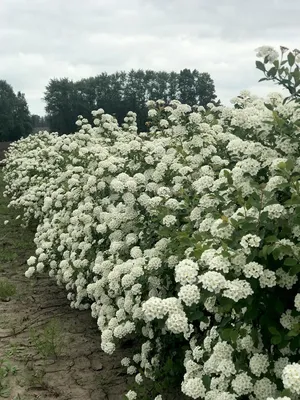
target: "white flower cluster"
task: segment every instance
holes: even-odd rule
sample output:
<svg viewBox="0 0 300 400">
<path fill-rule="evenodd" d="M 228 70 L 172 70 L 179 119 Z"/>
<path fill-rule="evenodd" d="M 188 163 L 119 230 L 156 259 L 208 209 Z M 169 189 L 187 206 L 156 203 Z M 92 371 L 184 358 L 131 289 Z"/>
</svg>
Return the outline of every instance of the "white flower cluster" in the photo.
<svg viewBox="0 0 300 400">
<path fill-rule="evenodd" d="M 286 389 L 288 389 L 294 394 L 300 395 L 300 364 L 294 363 L 287 365 L 284 369 L 282 375 L 283 384 Z"/>
<path fill-rule="evenodd" d="M 67 290 L 72 307 L 80 309 L 90 308 L 101 333 L 101 348 L 108 354 L 114 353 L 118 342 L 126 337 L 138 336 L 143 339 L 140 352 L 121 362 L 139 385 L 143 383 L 143 376 L 153 379 L 154 373 L 165 361 L 163 347 L 169 342 L 179 340 L 178 353 L 184 339 L 190 349 L 185 352 L 184 366 L 186 373 L 181 377 L 183 393 L 195 399 L 216 400 L 237 400 L 246 396 L 254 400 L 274 399 L 278 391 L 277 379 L 282 377 L 284 385 L 295 395 L 299 394 L 299 365 L 290 363 L 288 357 L 300 355 L 293 342 L 293 334 L 287 335 L 299 323 L 300 299 L 298 283 L 299 245 L 300 230 L 293 200 L 298 190 L 299 145 L 274 134 L 272 112 L 264 107 L 264 101 L 245 92 L 235 100 L 239 107 L 234 108 L 210 105 L 206 109 L 194 108 L 173 100 L 167 107 L 162 103 L 149 102 L 149 117 L 156 119 L 148 132 L 138 132 L 135 113 L 129 112 L 122 126 L 102 109 L 93 111 L 93 126 L 80 116 L 76 123 L 79 131 L 71 135 L 61 135 L 44 132 L 22 139 L 10 147 L 5 168 L 6 193 L 11 199 L 10 206 L 22 209 L 24 222 L 36 220 L 38 225 L 35 237 L 36 254 L 28 259 L 27 278 L 44 270 Z M 272 97 L 280 113 L 290 122 L 300 120 L 300 112 L 293 102 L 281 105 L 280 95 Z M 271 49 L 260 49 L 259 54 L 272 60 L 276 55 Z M 288 336 L 290 342 L 278 350 L 274 342 Z M 267 328 L 282 329 L 272 342 Z M 138 398 L 137 392 L 129 391 L 126 395 L 128 399 Z M 288 299 L 291 289 L 293 293 L 294 310 Z"/>
</svg>

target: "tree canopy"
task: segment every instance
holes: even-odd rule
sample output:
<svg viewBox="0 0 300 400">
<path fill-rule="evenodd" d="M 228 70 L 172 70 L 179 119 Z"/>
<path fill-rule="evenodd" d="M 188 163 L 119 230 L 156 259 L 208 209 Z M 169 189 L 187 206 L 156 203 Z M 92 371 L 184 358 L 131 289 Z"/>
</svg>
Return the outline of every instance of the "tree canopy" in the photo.
<svg viewBox="0 0 300 400">
<path fill-rule="evenodd" d="M 138 113 L 138 125 L 140 129 L 144 129 L 147 115 L 146 101 L 162 99 L 167 102 L 173 99 L 177 99 L 184 103 L 205 106 L 216 98 L 214 82 L 208 73 L 201 73 L 197 70 L 183 69 L 179 73 L 138 69 L 127 72 L 122 71 L 111 74 L 103 73 L 94 77 L 83 79 L 75 82 L 67 78 L 57 79 L 51 79 L 45 90 L 46 111 L 51 130 L 61 133 L 69 133 L 74 131 L 74 122 L 79 114 L 89 118 L 91 110 L 102 108 L 108 113 L 113 114 L 118 118 L 119 122 L 124 118 L 128 110 Z"/>
<path fill-rule="evenodd" d="M 19 92 L 15 93 L 11 85 L 10 85 L 4 80 L 0 80 L 0 141 L 14 141 L 22 137 L 26 137 L 31 133 L 32 129 L 31 117 L 29 111 L 26 99 L 24 93 Z"/>
</svg>

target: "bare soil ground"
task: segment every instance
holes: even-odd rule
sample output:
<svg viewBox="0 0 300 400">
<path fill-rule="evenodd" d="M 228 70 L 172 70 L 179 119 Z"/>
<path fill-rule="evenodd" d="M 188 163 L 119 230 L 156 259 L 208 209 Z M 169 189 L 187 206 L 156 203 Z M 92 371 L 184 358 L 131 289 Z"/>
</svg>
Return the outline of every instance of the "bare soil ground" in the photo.
<svg viewBox="0 0 300 400">
<path fill-rule="evenodd" d="M 120 359 L 127 355 L 130 349 L 122 349 L 110 357 L 100 350 L 100 336 L 95 320 L 90 316 L 90 312 L 73 310 L 69 306 L 64 289 L 58 287 L 47 275 L 29 279 L 24 276 L 27 258 L 34 253 L 33 239 L 34 233 L 21 227 L 21 222 L 15 220 L 15 212 L 7 208 L 7 200 L 2 197 L 3 183 L 0 170 L 0 399 L 4 398 L 12 400 L 103 400 L 122 400 L 129 379 L 120 365 Z M 4 226 L 4 220 L 9 220 L 8 224 Z"/>
</svg>

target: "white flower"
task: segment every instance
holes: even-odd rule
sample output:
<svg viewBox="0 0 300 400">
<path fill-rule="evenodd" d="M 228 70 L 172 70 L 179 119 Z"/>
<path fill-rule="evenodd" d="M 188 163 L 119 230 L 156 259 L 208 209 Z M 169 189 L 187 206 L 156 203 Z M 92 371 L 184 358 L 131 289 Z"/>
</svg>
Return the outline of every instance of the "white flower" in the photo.
<svg viewBox="0 0 300 400">
<path fill-rule="evenodd" d="M 243 248 L 254 247 L 259 247 L 261 239 L 256 235 L 248 234 L 244 236 L 243 236 L 240 243 Z"/>
<path fill-rule="evenodd" d="M 231 385 L 233 389 L 239 396 L 246 395 L 247 395 L 251 393 L 253 389 L 253 385 L 251 377 L 245 372 L 244 372 L 237 374 L 235 378 L 232 380 Z"/>
<path fill-rule="evenodd" d="M 296 310 L 300 312 L 300 293 L 299 293 L 295 296 L 294 303 Z"/>
<path fill-rule="evenodd" d="M 264 269 L 262 274 L 260 275 L 259 280 L 260 286 L 261 288 L 270 287 L 274 287 L 276 284 L 276 276 L 275 272 L 267 269 Z"/>
<path fill-rule="evenodd" d="M 153 296 L 144 303 L 142 307 L 145 317 L 147 321 L 151 321 L 155 319 L 159 319 L 164 318 L 167 312 L 166 308 L 164 306 L 163 300 L 159 298 Z"/>
<path fill-rule="evenodd" d="M 255 55 L 259 58 L 263 58 L 267 57 L 268 61 L 272 63 L 279 58 L 279 54 L 273 47 L 269 46 L 262 46 L 254 50 L 258 53 Z"/>
<path fill-rule="evenodd" d="M 121 361 L 121 365 L 127 367 L 130 365 L 130 359 L 127 357 L 123 358 Z"/>
<path fill-rule="evenodd" d="M 286 211 L 284 207 L 280 204 L 273 204 L 265 207 L 264 208 L 262 211 L 263 212 L 268 212 L 268 215 L 270 219 L 277 219 L 285 216 L 286 215 Z"/>
<path fill-rule="evenodd" d="M 148 112 L 148 116 L 151 118 L 155 117 L 157 115 L 157 111 L 154 109 L 150 109 Z"/>
<path fill-rule="evenodd" d="M 238 279 L 236 279 L 232 281 L 227 281 L 226 286 L 226 290 L 224 290 L 223 295 L 224 296 L 230 298 L 236 302 L 249 296 L 253 294 L 253 291 L 250 284 L 246 281 Z"/>
<path fill-rule="evenodd" d="M 282 397 L 276 397 L 276 399 L 273 397 L 269 397 L 265 400 L 293 400 L 289 397 L 286 396 Z"/>
<path fill-rule="evenodd" d="M 277 378 L 281 379 L 282 378 L 282 374 L 283 370 L 289 363 L 289 359 L 286 357 L 280 357 L 279 359 L 274 362 L 274 372 Z"/>
<path fill-rule="evenodd" d="M 168 227 L 169 227 L 175 224 L 177 220 L 175 216 L 173 215 L 166 215 L 163 219 L 162 223 Z"/>
<path fill-rule="evenodd" d="M 126 396 L 128 400 L 133 400 L 137 399 L 137 393 L 134 391 L 131 390 L 129 391 L 124 395 Z"/>
<path fill-rule="evenodd" d="M 30 266 L 35 264 L 36 262 L 36 257 L 32 256 L 27 260 L 27 265 L 29 265 Z"/>
<path fill-rule="evenodd" d="M 187 259 L 182 261 L 175 267 L 175 281 L 180 283 L 182 285 L 196 283 L 197 279 L 199 267 L 194 261 Z"/>
<path fill-rule="evenodd" d="M 193 285 L 188 284 L 181 287 L 179 291 L 178 296 L 187 306 L 191 306 L 193 304 L 197 304 L 200 299 L 200 292 L 197 286 L 193 284 Z"/>
<path fill-rule="evenodd" d="M 143 382 L 143 378 L 141 374 L 142 373 L 138 373 L 135 377 L 135 380 L 137 384 L 141 385 Z"/>
<path fill-rule="evenodd" d="M 35 270 L 36 272 L 35 267 L 29 267 L 25 273 L 25 277 L 29 278 L 32 277 L 32 276 L 35 272 Z"/>
<path fill-rule="evenodd" d="M 167 318 L 166 322 L 166 326 L 168 330 L 175 334 L 177 334 L 184 333 L 188 331 L 188 320 L 184 312 L 183 311 L 181 312 L 176 312 L 172 314 Z"/>
<path fill-rule="evenodd" d="M 272 397 L 275 395 L 276 391 L 276 384 L 272 383 L 268 378 L 263 378 L 261 379 L 256 381 L 254 385 L 254 389 L 253 391 L 257 399 L 265 399 L 268 397 Z"/>
<path fill-rule="evenodd" d="M 263 274 L 263 266 L 259 264 L 256 262 L 250 262 L 243 267 L 243 272 L 245 276 L 245 277 L 250 278 L 252 277 L 257 279 L 258 278 Z"/>
<path fill-rule="evenodd" d="M 192 185 L 196 192 L 196 193 L 200 194 L 202 192 L 206 189 L 208 189 L 212 187 L 214 180 L 211 176 L 203 176 L 193 183 Z"/>
<path fill-rule="evenodd" d="M 182 392 L 186 395 L 194 399 L 198 399 L 200 398 L 204 399 L 206 390 L 203 383 L 201 378 L 192 378 L 188 379 L 182 383 Z"/>
<path fill-rule="evenodd" d="M 249 365 L 251 372 L 255 375 L 259 377 L 262 374 L 266 374 L 270 363 L 269 362 L 268 356 L 263 354 L 254 354 L 250 360 Z"/>
<path fill-rule="evenodd" d="M 290 390 L 292 393 L 300 395 L 300 364 L 294 363 L 287 365 L 284 369 L 282 374 L 282 378 L 283 384 L 285 388 Z"/>
<path fill-rule="evenodd" d="M 203 275 L 199 277 L 199 282 L 202 283 L 203 288 L 211 292 L 219 293 L 221 290 L 227 287 L 227 283 L 225 277 L 221 274 L 217 272 L 211 271 L 204 273 Z"/>
</svg>

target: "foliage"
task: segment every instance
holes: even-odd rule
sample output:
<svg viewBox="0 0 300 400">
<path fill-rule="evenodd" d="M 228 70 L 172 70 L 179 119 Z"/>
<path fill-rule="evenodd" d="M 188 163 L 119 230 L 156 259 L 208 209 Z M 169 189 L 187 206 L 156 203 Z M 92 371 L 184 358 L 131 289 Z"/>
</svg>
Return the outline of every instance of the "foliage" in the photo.
<svg viewBox="0 0 300 400">
<path fill-rule="evenodd" d="M 16 293 L 16 288 L 8 279 L 0 278 L 0 299 L 3 299 L 1 300 L 8 298 L 12 296 Z"/>
<path fill-rule="evenodd" d="M 288 90 L 290 94 L 284 101 L 284 102 L 292 100 L 300 100 L 300 52 L 297 48 L 292 51 L 282 45 L 280 48 L 280 58 L 278 52 L 271 48 L 264 46 L 259 49 L 258 56 L 264 60 L 262 61 L 256 61 L 256 67 L 264 73 L 265 77 L 259 80 L 262 81 L 273 81 L 277 84 L 282 86 Z"/>
<path fill-rule="evenodd" d="M 40 116 L 36 114 L 32 114 L 31 117 L 31 123 L 34 130 L 38 132 L 40 131 L 49 129 L 48 127 L 49 125 L 49 123 L 46 116 Z"/>
<path fill-rule="evenodd" d="M 10 388 L 8 383 L 8 379 L 10 375 L 15 375 L 17 371 L 17 368 L 9 363 L 9 361 L 3 358 L 0 358 L 0 397 L 3 398 L 8 398 L 10 395 Z"/>
<path fill-rule="evenodd" d="M 0 141 L 14 141 L 22 137 L 25 137 L 32 133 L 32 128 L 30 116 L 27 103 L 25 97 L 23 93 L 19 92 L 15 94 L 12 87 L 4 80 L 0 80 Z"/>
<path fill-rule="evenodd" d="M 45 94 L 46 109 L 51 129 L 60 133 L 69 133 L 74 131 L 74 122 L 79 114 L 88 117 L 91 109 L 104 108 L 106 112 L 114 114 L 121 122 L 129 109 L 137 113 L 137 124 L 140 129 L 145 129 L 145 123 L 147 119 L 147 109 L 144 104 L 150 99 L 162 99 L 166 101 L 173 99 L 192 105 L 205 105 L 216 98 L 214 85 L 213 81 L 208 73 L 201 73 L 196 70 L 183 69 L 180 73 L 146 70 L 132 70 L 127 73 L 122 71 L 111 74 L 103 73 L 97 76 L 75 82 L 66 78 L 60 79 L 52 79 L 47 86 Z"/>
<path fill-rule="evenodd" d="M 56 320 L 52 320 L 47 323 L 42 332 L 36 332 L 33 328 L 31 331 L 31 339 L 38 352 L 45 358 L 53 357 L 57 358 L 61 353 L 63 346 L 63 340 L 61 328 L 59 322 Z"/>
<path fill-rule="evenodd" d="M 80 309 L 90 308 L 101 332 L 101 346 L 106 353 L 112 354 L 121 340 L 134 336 L 143 339 L 140 352 L 121 361 L 128 374 L 135 375 L 136 385 L 143 385 L 145 378 L 153 380 L 163 391 L 166 383 L 177 382 L 183 393 L 195 399 L 216 400 L 246 400 L 298 399 L 300 392 L 300 295 L 299 291 L 300 253 L 300 185 L 299 130 L 300 110 L 296 101 L 283 102 L 282 95 L 272 93 L 265 101 L 243 91 L 233 102 L 236 107 L 230 108 L 209 104 L 194 108 L 176 101 L 148 101 L 149 132 L 138 132 L 135 113 L 129 111 L 121 127 L 115 118 L 100 109 L 93 111 L 93 126 L 81 115 L 76 123 L 80 130 L 70 136 L 44 133 L 21 140 L 10 148 L 5 169 L 6 193 L 12 197 L 11 206 L 25 209 L 24 222 L 37 219 L 38 225 L 35 237 L 36 254 L 28 259 L 27 277 L 45 270 L 68 290 L 72 307 Z M 276 50 L 263 48 L 258 51 L 270 60 L 276 60 Z M 138 399 L 136 391 L 128 391 L 127 399 Z"/>
</svg>

